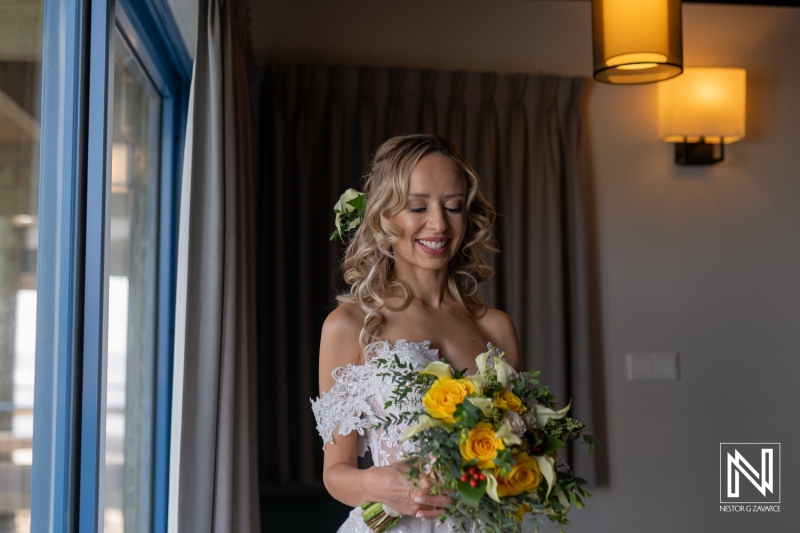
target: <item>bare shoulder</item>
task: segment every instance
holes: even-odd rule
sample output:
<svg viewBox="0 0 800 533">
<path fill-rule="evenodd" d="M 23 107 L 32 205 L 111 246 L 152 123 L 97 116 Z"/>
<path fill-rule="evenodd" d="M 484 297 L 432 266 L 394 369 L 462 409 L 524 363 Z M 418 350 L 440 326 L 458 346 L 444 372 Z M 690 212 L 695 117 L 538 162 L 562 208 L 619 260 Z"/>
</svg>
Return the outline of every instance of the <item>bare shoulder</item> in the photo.
<svg viewBox="0 0 800 533">
<path fill-rule="evenodd" d="M 361 356 L 361 348 L 358 340 L 364 317 L 364 313 L 354 304 L 342 304 L 330 313 L 323 324 L 320 342 L 319 369 L 319 382 L 321 391 L 330 389 L 334 382 L 331 374 L 336 368 L 359 363 Z"/>
<path fill-rule="evenodd" d="M 330 312 L 323 324 L 322 333 L 323 337 L 327 336 L 332 337 L 348 337 L 355 334 L 357 340 L 359 332 L 363 324 L 364 316 L 363 311 L 354 304 L 349 303 L 345 303 Z"/>
<path fill-rule="evenodd" d="M 518 339 L 515 325 L 509 315 L 499 309 L 493 308 L 487 308 L 485 315 L 478 320 L 479 325 L 486 335 L 494 345 L 498 346 L 506 353 L 506 357 L 518 371 L 521 367 L 521 357 Z"/>
<path fill-rule="evenodd" d="M 488 308 L 483 316 L 478 322 L 482 329 L 490 338 L 493 343 L 503 347 L 503 341 L 512 337 L 516 339 L 516 329 L 512 320 L 505 312 L 495 308 Z"/>
</svg>

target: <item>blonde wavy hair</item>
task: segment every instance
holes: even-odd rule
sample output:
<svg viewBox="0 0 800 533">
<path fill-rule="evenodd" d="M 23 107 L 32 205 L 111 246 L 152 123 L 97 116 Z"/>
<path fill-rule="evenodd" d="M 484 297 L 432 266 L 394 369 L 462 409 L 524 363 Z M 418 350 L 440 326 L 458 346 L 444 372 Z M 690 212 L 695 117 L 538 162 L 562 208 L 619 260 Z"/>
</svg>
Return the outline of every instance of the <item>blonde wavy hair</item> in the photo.
<svg viewBox="0 0 800 533">
<path fill-rule="evenodd" d="M 358 339 L 363 349 L 378 339 L 378 333 L 385 320 L 380 310 L 385 306 L 385 296 L 402 293 L 405 300 L 398 310 L 404 309 L 410 302 L 410 291 L 404 282 L 394 278 L 392 246 L 398 239 L 400 229 L 388 219 L 406 208 L 410 174 L 420 159 L 428 154 L 440 154 L 453 160 L 463 172 L 468 186 L 466 202 L 467 228 L 461 247 L 448 265 L 448 293 L 476 318 L 486 312 L 486 304 L 478 293 L 478 286 L 492 276 L 494 272 L 488 261 L 499 250 L 491 234 L 496 212 L 479 190 L 480 182 L 476 172 L 449 140 L 433 135 L 416 134 L 391 138 L 381 145 L 372 158 L 366 178 L 365 190 L 367 197 L 364 219 L 347 247 L 342 265 L 344 279 L 350 289 L 337 297 L 338 302 L 356 304 L 366 315 Z"/>
</svg>

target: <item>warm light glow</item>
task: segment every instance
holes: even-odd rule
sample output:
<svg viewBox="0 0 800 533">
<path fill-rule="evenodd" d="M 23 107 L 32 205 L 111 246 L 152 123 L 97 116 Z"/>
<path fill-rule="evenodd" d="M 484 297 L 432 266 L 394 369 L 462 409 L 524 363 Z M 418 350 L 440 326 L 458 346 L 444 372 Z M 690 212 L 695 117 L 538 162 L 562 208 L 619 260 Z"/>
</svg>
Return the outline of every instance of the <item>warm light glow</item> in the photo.
<svg viewBox="0 0 800 533">
<path fill-rule="evenodd" d="M 127 143 L 112 143 L 112 164 L 111 168 L 112 180 L 112 193 L 124 193 L 128 192 L 128 170 L 130 151 L 130 145 Z"/>
<path fill-rule="evenodd" d="M 604 82 L 625 84 L 653 82 L 668 79 L 681 73 L 682 57 L 681 28 L 681 0 L 592 0 L 593 18 L 594 68 L 596 79 Z"/>
<path fill-rule="evenodd" d="M 659 84 L 658 90 L 659 120 L 659 137 L 666 142 L 695 142 L 702 138 L 708 143 L 718 143 L 722 141 L 727 144 L 741 140 L 745 135 L 745 115 L 746 73 L 744 69 L 724 68 L 687 68 L 682 76 Z"/>
<path fill-rule="evenodd" d="M 619 65 L 618 69 L 627 70 L 641 70 L 653 68 L 658 66 L 658 63 L 635 63 L 631 64 Z"/>
<path fill-rule="evenodd" d="M 661 59 L 647 59 L 643 61 L 663 62 L 668 52 L 668 0 L 605 0 L 603 17 L 606 55 L 609 59 L 605 62 L 608 67 L 635 62 L 642 62 L 636 56 L 656 56 Z"/>
</svg>

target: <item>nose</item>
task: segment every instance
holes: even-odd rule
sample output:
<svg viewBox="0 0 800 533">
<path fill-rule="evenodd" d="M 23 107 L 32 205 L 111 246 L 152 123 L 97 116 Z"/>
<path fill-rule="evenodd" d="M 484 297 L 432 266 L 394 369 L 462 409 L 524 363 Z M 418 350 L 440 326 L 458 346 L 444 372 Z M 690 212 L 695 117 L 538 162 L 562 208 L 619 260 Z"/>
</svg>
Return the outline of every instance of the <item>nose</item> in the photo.
<svg viewBox="0 0 800 533">
<path fill-rule="evenodd" d="M 439 233 L 443 233 L 447 228 L 447 220 L 443 207 L 439 206 L 428 210 L 429 216 L 427 222 L 427 226 L 429 230 Z"/>
</svg>

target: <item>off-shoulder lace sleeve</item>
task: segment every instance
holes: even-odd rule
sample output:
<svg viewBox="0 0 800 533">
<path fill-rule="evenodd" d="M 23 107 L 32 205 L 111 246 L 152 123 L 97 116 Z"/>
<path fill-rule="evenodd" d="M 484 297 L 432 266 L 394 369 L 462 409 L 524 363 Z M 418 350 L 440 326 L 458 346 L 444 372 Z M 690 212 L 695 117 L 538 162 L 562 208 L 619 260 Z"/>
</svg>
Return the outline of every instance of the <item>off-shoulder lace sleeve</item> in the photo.
<svg viewBox="0 0 800 533">
<path fill-rule="evenodd" d="M 368 430 L 379 421 L 370 399 L 376 392 L 375 368 L 370 365 L 354 365 L 350 364 L 345 367 L 338 367 L 332 374 L 336 382 L 331 389 L 315 400 L 311 400 L 312 408 L 317 424 L 317 429 L 323 440 L 323 450 L 327 443 L 333 443 L 333 431 L 337 429 L 340 435 L 345 436 L 354 431 L 358 431 L 358 455 L 363 456 L 369 446 L 365 437 Z"/>
</svg>

